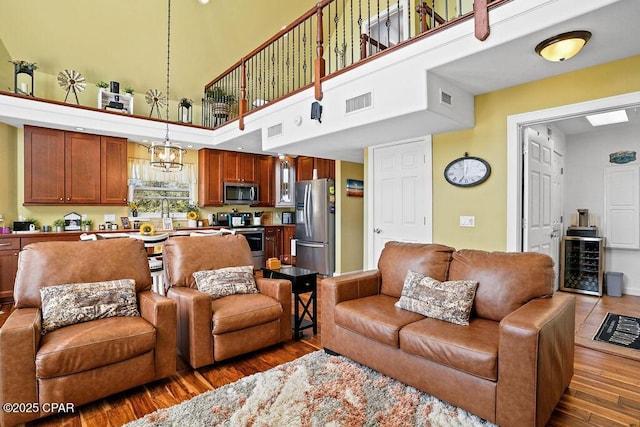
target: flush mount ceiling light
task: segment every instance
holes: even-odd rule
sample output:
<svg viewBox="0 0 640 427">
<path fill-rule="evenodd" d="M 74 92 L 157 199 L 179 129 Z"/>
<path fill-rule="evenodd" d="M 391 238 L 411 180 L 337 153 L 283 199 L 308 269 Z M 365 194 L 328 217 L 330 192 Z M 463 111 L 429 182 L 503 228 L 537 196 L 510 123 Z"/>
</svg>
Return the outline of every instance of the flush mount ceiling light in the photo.
<svg viewBox="0 0 640 427">
<path fill-rule="evenodd" d="M 551 37 L 543 41 L 536 46 L 535 51 L 541 56 L 549 61 L 558 62 L 568 59 L 576 55 L 590 39 L 592 34 L 588 31 L 572 31 Z"/>
<path fill-rule="evenodd" d="M 150 155 L 150 163 L 152 167 L 159 168 L 166 172 L 183 170 L 183 155 L 185 151 L 179 144 L 172 143 L 169 138 L 169 101 L 170 63 L 170 39 L 171 17 L 171 0 L 168 0 L 168 15 L 167 38 L 167 62 L 166 85 L 167 100 L 166 105 L 166 132 L 165 141 L 161 143 L 155 142 L 148 148 Z"/>
<path fill-rule="evenodd" d="M 627 114 L 625 110 L 618 110 L 598 114 L 588 115 L 586 117 L 590 124 L 595 127 L 600 126 L 619 123 L 628 122 L 628 118 Z"/>
</svg>

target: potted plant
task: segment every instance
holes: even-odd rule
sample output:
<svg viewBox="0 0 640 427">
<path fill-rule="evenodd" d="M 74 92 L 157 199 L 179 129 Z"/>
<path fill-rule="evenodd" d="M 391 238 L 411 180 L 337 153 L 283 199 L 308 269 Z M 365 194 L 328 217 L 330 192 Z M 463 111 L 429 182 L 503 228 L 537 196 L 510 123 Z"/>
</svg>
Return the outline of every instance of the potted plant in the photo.
<svg viewBox="0 0 640 427">
<path fill-rule="evenodd" d="M 132 87 L 128 86 L 126 88 L 125 86 L 124 92 L 132 96 L 133 96 L 134 92 L 134 89 Z"/>
<path fill-rule="evenodd" d="M 86 219 L 88 220 L 83 220 L 82 219 L 81 224 L 83 231 L 90 231 L 93 223 L 94 222 L 90 219 Z"/>
<path fill-rule="evenodd" d="M 135 217 L 139 216 L 138 215 L 138 208 L 137 204 L 133 202 L 129 202 L 129 204 L 130 216 Z"/>
<path fill-rule="evenodd" d="M 64 219 L 56 219 L 53 223 L 53 225 L 55 229 L 56 232 L 62 232 L 64 231 L 65 223 Z"/>
<path fill-rule="evenodd" d="M 207 99 L 211 104 L 213 115 L 219 117 L 228 117 L 232 105 L 236 103 L 237 99 L 236 95 L 228 92 L 220 86 L 215 86 L 205 89 L 205 95 Z"/>
<path fill-rule="evenodd" d="M 101 89 L 107 89 L 109 87 L 108 83 L 107 83 L 103 81 L 100 81 L 96 83 L 96 86 Z"/>
<path fill-rule="evenodd" d="M 187 206 L 187 214 L 186 216 L 188 220 L 188 226 L 192 228 L 197 227 L 197 220 L 199 216 L 199 209 L 197 205 L 193 203 L 189 203 Z"/>
</svg>

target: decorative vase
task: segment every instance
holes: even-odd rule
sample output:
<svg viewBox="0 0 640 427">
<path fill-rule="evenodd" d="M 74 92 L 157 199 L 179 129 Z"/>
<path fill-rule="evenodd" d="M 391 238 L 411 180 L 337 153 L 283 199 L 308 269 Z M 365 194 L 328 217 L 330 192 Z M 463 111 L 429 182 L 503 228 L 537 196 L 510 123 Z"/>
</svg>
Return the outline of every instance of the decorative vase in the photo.
<svg viewBox="0 0 640 427">
<path fill-rule="evenodd" d="M 188 222 L 188 227 L 191 228 L 196 228 L 197 226 L 197 220 L 193 220 L 189 219 Z"/>
</svg>

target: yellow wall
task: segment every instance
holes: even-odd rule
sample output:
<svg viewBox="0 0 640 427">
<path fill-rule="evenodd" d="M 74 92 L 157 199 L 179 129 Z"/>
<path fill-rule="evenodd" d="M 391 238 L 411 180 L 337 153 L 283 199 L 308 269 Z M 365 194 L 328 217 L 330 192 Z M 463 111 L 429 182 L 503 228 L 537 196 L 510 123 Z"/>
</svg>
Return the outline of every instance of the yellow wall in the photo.
<svg viewBox="0 0 640 427">
<path fill-rule="evenodd" d="M 344 273 L 363 269 L 363 260 L 364 242 L 363 237 L 364 197 L 346 197 L 346 179 L 364 180 L 364 164 L 341 161 L 336 161 L 336 167 L 336 262 L 336 272 Z"/>
<path fill-rule="evenodd" d="M 532 111 L 581 102 L 640 90 L 640 79 L 637 74 L 640 67 L 640 55 L 614 62 L 481 95 L 475 98 L 475 127 L 468 130 L 433 136 L 433 192 L 434 242 L 447 244 L 457 248 L 480 248 L 488 250 L 506 250 L 507 158 L 507 116 Z M 474 188 L 458 188 L 450 185 L 444 180 L 443 169 L 452 159 L 462 156 L 464 152 L 487 159 L 492 168 L 491 177 L 484 183 Z M 459 218 L 462 214 L 476 216 L 476 228 L 459 228 Z"/>
<path fill-rule="evenodd" d="M 14 86 L 13 77 L 13 72 L 0 72 L 0 90 L 12 91 Z M 13 71 L 13 65 L 8 63 L 11 59 L 11 58 L 2 40 L 0 40 L 0 64 L 2 64 L 1 69 L 7 69 Z"/>
<path fill-rule="evenodd" d="M 16 139 L 16 129 L 5 124 L 0 123 L 0 212 L 3 216 L 5 225 L 10 227 L 12 221 L 17 218 L 17 184 L 16 180 L 17 172 L 17 154 L 15 141 Z"/>
</svg>

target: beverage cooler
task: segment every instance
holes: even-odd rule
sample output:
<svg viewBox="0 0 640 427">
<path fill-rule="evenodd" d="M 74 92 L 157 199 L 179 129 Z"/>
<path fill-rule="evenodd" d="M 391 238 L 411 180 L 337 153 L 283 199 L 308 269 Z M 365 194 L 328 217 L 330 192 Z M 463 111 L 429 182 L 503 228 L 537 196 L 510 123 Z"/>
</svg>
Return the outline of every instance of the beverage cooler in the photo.
<svg viewBox="0 0 640 427">
<path fill-rule="evenodd" d="M 560 290 L 592 295 L 602 296 L 603 292 L 604 264 L 604 238 L 595 237 L 564 236 L 562 240 L 561 249 L 561 275 Z"/>
</svg>

